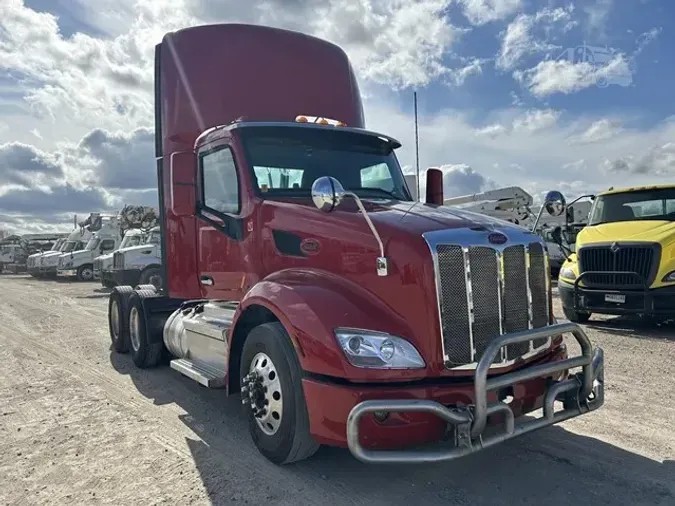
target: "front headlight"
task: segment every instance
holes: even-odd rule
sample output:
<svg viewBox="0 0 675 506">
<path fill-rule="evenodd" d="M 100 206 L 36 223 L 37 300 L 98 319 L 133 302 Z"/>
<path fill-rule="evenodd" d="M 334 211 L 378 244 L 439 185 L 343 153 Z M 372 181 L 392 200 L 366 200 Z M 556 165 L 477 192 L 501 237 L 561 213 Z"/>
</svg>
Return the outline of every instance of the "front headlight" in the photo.
<svg viewBox="0 0 675 506">
<path fill-rule="evenodd" d="M 675 282 L 675 271 L 673 271 L 669 273 L 663 278 L 662 282 Z"/>
<path fill-rule="evenodd" d="M 335 335 L 347 359 L 353 366 L 363 368 L 388 369 L 416 369 L 425 367 L 425 363 L 416 348 L 405 339 L 382 332 L 350 329 L 336 329 Z"/>
<path fill-rule="evenodd" d="M 568 267 L 562 267 L 560 270 L 559 277 L 564 279 L 575 280 L 576 278 L 577 277 L 572 268 Z"/>
</svg>

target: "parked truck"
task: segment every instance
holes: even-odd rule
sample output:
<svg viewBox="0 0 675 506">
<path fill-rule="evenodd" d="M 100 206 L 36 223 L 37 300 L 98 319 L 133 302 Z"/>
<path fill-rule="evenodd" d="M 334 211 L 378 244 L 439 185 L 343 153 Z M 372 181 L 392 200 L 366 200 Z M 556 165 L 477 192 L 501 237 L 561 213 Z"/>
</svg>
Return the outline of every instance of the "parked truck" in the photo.
<svg viewBox="0 0 675 506">
<path fill-rule="evenodd" d="M 387 135 L 366 130 L 358 85 L 346 54 L 333 44 L 299 33 L 259 26 L 229 24 L 193 27 L 166 34 L 155 50 L 155 122 L 163 284 L 159 291 L 152 286 L 115 286 L 109 298 L 109 328 L 113 349 L 129 353 L 136 367 L 155 367 L 167 357 L 170 367 L 203 385 L 241 395 L 252 440 L 263 456 L 280 465 L 310 457 L 321 444 L 346 447 L 364 462 L 428 462 L 455 459 L 531 431 L 593 411 L 603 404 L 603 352 L 592 346 L 582 328 L 573 323 L 557 324 L 553 315 L 548 262 L 543 240 L 526 229 L 482 215 L 444 206 L 440 170 L 427 170 L 426 202 L 414 202 L 396 156 L 400 143 Z M 564 197 L 552 191 L 545 206 L 553 214 L 564 213 Z M 562 335 L 569 334 L 582 346 L 579 356 L 569 357 Z M 449 438 L 451 448 L 410 449 Z M 530 420 L 515 419 L 541 407 L 544 416 Z"/>
<path fill-rule="evenodd" d="M 597 195 L 594 200 L 588 224 L 576 235 L 576 250 L 563 265 L 559 275 L 558 286 L 565 317 L 574 322 L 587 322 L 593 313 L 616 315 L 642 315 L 646 317 L 667 319 L 675 317 L 675 184 L 610 189 Z"/>
<path fill-rule="evenodd" d="M 112 279 L 114 285 L 127 285 L 131 286 L 151 284 L 159 289 L 162 285 L 162 279 L 161 227 L 155 226 L 145 236 L 143 243 L 136 246 L 128 247 L 114 252 L 111 271 L 107 276 Z"/>
<path fill-rule="evenodd" d="M 119 216 L 96 213 L 92 213 L 80 226 L 85 227 L 92 233 L 83 247 L 61 255 L 58 260 L 57 275 L 63 277 L 73 277 L 80 281 L 92 281 L 94 274 L 94 260 L 97 256 L 114 251 L 121 242 L 120 223 Z"/>
<path fill-rule="evenodd" d="M 145 232 L 140 229 L 130 229 L 126 231 L 118 249 L 114 250 L 113 252 L 98 256 L 94 261 L 94 279 L 99 279 L 104 287 L 111 288 L 116 285 L 112 275 L 113 260 L 114 252 L 123 251 L 128 248 L 137 246 L 145 241 Z"/>
<path fill-rule="evenodd" d="M 92 234 L 90 226 L 85 224 L 86 220 L 74 229 L 68 236 L 60 251 L 56 254 L 44 255 L 38 258 L 38 276 L 43 277 L 56 278 L 60 260 L 64 255 L 68 256 L 75 251 L 82 250 L 88 242 Z"/>
<path fill-rule="evenodd" d="M 46 251 L 42 251 L 29 255 L 27 259 L 27 271 L 31 276 L 35 277 L 39 277 L 39 271 L 40 259 L 50 255 L 56 255 L 60 254 L 61 250 L 66 242 L 68 237 L 64 237 L 59 239 L 54 243 L 50 249 Z"/>
</svg>

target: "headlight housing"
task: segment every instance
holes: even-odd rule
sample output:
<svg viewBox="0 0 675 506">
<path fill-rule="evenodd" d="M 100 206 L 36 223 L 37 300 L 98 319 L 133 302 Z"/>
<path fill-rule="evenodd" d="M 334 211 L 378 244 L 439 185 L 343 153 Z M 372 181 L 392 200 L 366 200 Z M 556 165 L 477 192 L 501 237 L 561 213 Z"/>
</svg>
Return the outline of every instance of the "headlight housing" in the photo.
<svg viewBox="0 0 675 506">
<path fill-rule="evenodd" d="M 564 279 L 575 280 L 577 277 L 572 268 L 570 267 L 562 267 L 560 270 L 559 277 Z"/>
<path fill-rule="evenodd" d="M 417 369 L 425 367 L 425 362 L 414 346 L 405 339 L 386 333 L 375 331 L 340 328 L 335 330 L 336 337 L 341 348 L 350 364 L 360 368 L 383 369 Z"/>
<path fill-rule="evenodd" d="M 662 282 L 675 282 L 675 271 L 673 271 L 669 273 L 663 278 Z"/>
</svg>

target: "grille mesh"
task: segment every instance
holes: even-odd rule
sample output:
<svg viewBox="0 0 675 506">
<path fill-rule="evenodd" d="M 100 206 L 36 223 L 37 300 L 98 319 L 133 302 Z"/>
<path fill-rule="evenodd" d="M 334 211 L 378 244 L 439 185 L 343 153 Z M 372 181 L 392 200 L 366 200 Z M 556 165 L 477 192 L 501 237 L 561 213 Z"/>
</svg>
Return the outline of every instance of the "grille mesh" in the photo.
<svg viewBox="0 0 675 506">
<path fill-rule="evenodd" d="M 500 252 L 488 246 L 471 246 L 464 248 L 460 245 L 440 244 L 436 246 L 438 266 L 439 290 L 442 337 L 447 368 L 477 362 L 493 339 L 501 335 L 549 325 L 548 292 L 546 251 L 539 242 L 530 244 L 509 246 Z M 503 357 L 498 355 L 495 361 L 513 360 L 531 351 L 530 343 L 520 343 L 508 346 Z M 534 342 L 535 348 L 545 345 L 548 340 L 544 339 Z"/>
<path fill-rule="evenodd" d="M 659 251 L 656 246 L 650 245 L 631 246 L 621 245 L 615 254 L 611 249 L 611 245 L 603 246 L 584 247 L 579 250 L 580 266 L 582 272 L 589 271 L 601 271 L 603 274 L 590 274 L 584 278 L 584 284 L 591 286 L 602 286 L 611 287 L 624 286 L 628 287 L 632 286 L 641 287 L 642 283 L 635 276 L 616 273 L 621 271 L 626 272 L 634 272 L 640 275 L 649 285 L 653 280 L 653 266 L 659 262 Z"/>
<path fill-rule="evenodd" d="M 447 359 L 451 364 L 459 365 L 471 362 L 471 342 L 470 337 L 471 331 L 468 307 L 465 273 L 465 264 L 463 252 L 461 246 L 446 245 L 439 245 L 437 250 L 440 279 L 449 281 L 442 282 L 440 286 L 442 304 L 441 305 L 441 318 L 444 347 Z"/>
</svg>

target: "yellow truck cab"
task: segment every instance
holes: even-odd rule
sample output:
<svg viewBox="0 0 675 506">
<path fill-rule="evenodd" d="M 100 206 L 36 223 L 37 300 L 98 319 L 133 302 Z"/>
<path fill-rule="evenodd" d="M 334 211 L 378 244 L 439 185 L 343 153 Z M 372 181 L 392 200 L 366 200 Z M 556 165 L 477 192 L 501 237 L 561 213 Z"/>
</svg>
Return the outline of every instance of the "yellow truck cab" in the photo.
<svg viewBox="0 0 675 506">
<path fill-rule="evenodd" d="M 675 184 L 666 184 L 609 190 L 597 195 L 590 212 L 588 225 L 577 234 L 575 251 L 562 266 L 559 273 L 558 286 L 564 313 L 569 320 L 582 323 L 588 320 L 593 313 L 617 315 L 638 314 L 650 317 L 675 317 Z"/>
</svg>

